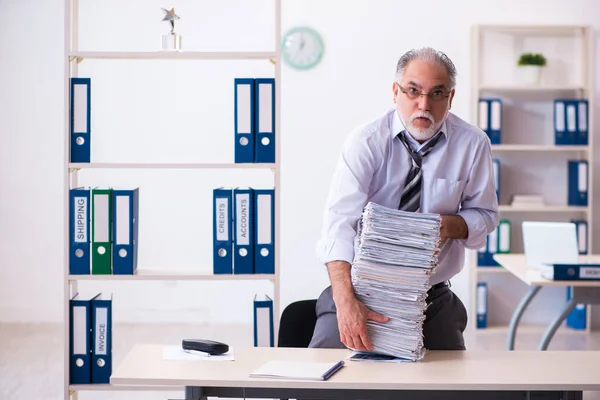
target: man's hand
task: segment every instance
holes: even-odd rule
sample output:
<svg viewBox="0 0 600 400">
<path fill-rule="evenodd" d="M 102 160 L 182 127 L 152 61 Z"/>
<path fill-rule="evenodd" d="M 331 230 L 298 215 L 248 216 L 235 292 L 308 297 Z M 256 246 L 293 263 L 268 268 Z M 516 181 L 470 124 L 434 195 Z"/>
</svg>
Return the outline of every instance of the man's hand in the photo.
<svg viewBox="0 0 600 400">
<path fill-rule="evenodd" d="M 368 336 L 366 323 L 368 319 L 383 323 L 390 319 L 368 309 L 364 304 L 355 297 L 350 274 L 351 265 L 347 262 L 343 261 L 334 261 L 327 264 L 329 274 L 332 287 L 332 296 L 337 309 L 337 314 L 338 326 L 342 343 L 348 347 L 356 350 L 369 351 L 373 349 L 373 347 Z"/>
<path fill-rule="evenodd" d="M 468 227 L 465 221 L 461 216 L 453 215 L 442 215 L 441 218 L 440 237 L 443 244 L 448 238 L 459 239 L 466 239 L 468 236 Z"/>
<path fill-rule="evenodd" d="M 360 301 L 353 296 L 355 298 L 348 298 L 342 301 L 336 302 L 338 326 L 342 343 L 352 349 L 362 351 L 372 351 L 373 347 L 367 331 L 367 320 L 372 320 L 383 323 L 388 321 L 389 318 L 370 310 Z"/>
</svg>

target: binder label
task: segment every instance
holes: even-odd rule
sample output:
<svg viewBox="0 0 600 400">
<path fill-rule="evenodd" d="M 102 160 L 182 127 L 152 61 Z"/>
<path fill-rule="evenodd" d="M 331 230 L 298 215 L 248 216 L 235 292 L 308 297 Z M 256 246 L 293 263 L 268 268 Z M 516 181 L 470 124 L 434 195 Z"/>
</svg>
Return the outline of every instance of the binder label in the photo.
<svg viewBox="0 0 600 400">
<path fill-rule="evenodd" d="M 479 105 L 479 128 L 485 131 L 488 129 L 488 110 L 487 101 L 483 100 L 480 100 Z"/>
<path fill-rule="evenodd" d="M 582 131 L 587 131 L 587 105 L 585 102 L 581 101 L 579 104 L 578 117 L 579 115 L 579 130 Z"/>
<path fill-rule="evenodd" d="M 252 123 L 251 114 L 251 84 L 239 84 L 237 87 L 237 114 L 238 134 L 248 134 L 252 133 L 251 127 Z"/>
<path fill-rule="evenodd" d="M 582 253 L 586 252 L 587 246 L 587 228 L 586 223 L 582 222 L 578 224 L 578 238 L 579 252 Z"/>
<path fill-rule="evenodd" d="M 83 355 L 87 355 L 88 331 L 86 330 L 87 312 L 86 307 L 75 306 L 73 309 L 73 330 L 72 334 L 73 340 L 73 354 Z"/>
<path fill-rule="evenodd" d="M 270 338 L 270 332 L 269 328 L 271 323 L 270 318 L 270 309 L 266 307 L 260 307 L 256 310 L 257 338 L 257 347 L 270 347 L 271 343 Z"/>
<path fill-rule="evenodd" d="M 273 102 L 272 95 L 272 86 L 269 82 L 269 84 L 259 84 L 258 93 L 259 91 L 259 102 L 260 106 L 259 113 L 259 132 L 266 132 L 268 133 L 273 132 L 272 121 L 272 108 L 271 106 Z"/>
<path fill-rule="evenodd" d="M 565 130 L 564 111 L 564 103 L 562 102 L 556 102 L 555 105 L 555 121 L 556 131 L 561 132 Z"/>
<path fill-rule="evenodd" d="M 506 223 L 502 223 L 499 227 L 500 228 L 499 249 L 502 252 L 508 252 L 510 249 L 510 225 Z"/>
<path fill-rule="evenodd" d="M 230 219 L 228 209 L 229 211 L 228 198 L 216 198 L 217 216 L 216 214 L 217 222 L 217 241 L 224 241 L 229 240 L 229 226 L 228 222 Z"/>
<path fill-rule="evenodd" d="M 109 196 L 105 194 L 99 194 L 94 196 L 94 216 L 95 220 L 94 229 L 94 242 L 109 242 L 109 228 L 110 224 L 109 213 Z"/>
<path fill-rule="evenodd" d="M 477 313 L 478 315 L 482 315 L 486 314 L 487 307 L 486 300 L 486 287 L 483 285 L 479 285 L 477 289 Z"/>
<path fill-rule="evenodd" d="M 259 216 L 258 221 L 256 221 L 257 227 L 257 244 L 271 244 L 272 233 L 271 232 L 271 195 L 260 195 L 260 193 L 257 197 L 257 202 L 256 206 L 258 211 L 257 215 Z"/>
<path fill-rule="evenodd" d="M 574 105 L 568 105 L 567 108 L 567 130 L 570 132 L 574 132 L 576 129 L 576 110 Z"/>
<path fill-rule="evenodd" d="M 489 235 L 489 241 L 488 245 L 489 253 L 493 254 L 497 253 L 498 249 L 498 227 L 492 231 Z"/>
<path fill-rule="evenodd" d="M 129 245 L 130 231 L 129 233 L 130 223 L 130 203 L 129 205 L 130 197 L 128 196 L 116 196 L 116 232 L 115 243 L 118 245 Z"/>
<path fill-rule="evenodd" d="M 600 278 L 600 268 L 594 267 L 585 267 L 581 266 L 580 269 L 579 274 L 580 278 L 595 279 L 596 279 Z"/>
<path fill-rule="evenodd" d="M 584 162 L 579 162 L 578 173 L 578 191 L 583 192 L 587 191 L 587 164 Z"/>
<path fill-rule="evenodd" d="M 241 194 L 236 194 L 236 212 L 237 218 L 236 225 L 236 240 L 237 244 L 242 245 L 250 245 L 249 234 L 248 229 L 249 213 L 249 209 L 250 193 L 245 193 Z"/>
<path fill-rule="evenodd" d="M 501 103 L 498 101 L 493 101 L 491 104 L 491 129 L 494 130 L 500 130 L 501 128 Z"/>
<path fill-rule="evenodd" d="M 74 87 L 74 122 L 73 133 L 87 133 L 87 128 L 88 124 L 87 120 L 88 116 L 87 114 L 88 110 L 87 85 L 85 84 L 75 84 Z"/>
<path fill-rule="evenodd" d="M 106 308 L 97 308 L 96 313 L 96 325 L 95 330 L 96 334 L 95 347 L 95 355 L 107 355 L 106 334 L 107 336 L 106 328 L 107 330 L 108 315 L 107 317 L 108 312 Z"/>
<path fill-rule="evenodd" d="M 88 222 L 87 217 L 88 213 L 87 211 L 88 203 L 86 197 L 74 197 L 75 207 L 75 213 L 76 213 L 74 222 L 75 238 L 75 243 L 87 243 L 88 239 L 87 238 Z"/>
</svg>

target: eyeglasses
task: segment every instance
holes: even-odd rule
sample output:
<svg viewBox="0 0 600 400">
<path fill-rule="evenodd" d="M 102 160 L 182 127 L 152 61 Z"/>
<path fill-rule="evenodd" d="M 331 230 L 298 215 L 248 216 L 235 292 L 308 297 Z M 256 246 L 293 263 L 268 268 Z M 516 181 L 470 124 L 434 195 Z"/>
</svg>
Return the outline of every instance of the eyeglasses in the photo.
<svg viewBox="0 0 600 400">
<path fill-rule="evenodd" d="M 420 90 L 412 86 L 405 90 L 398 82 L 397 84 L 401 92 L 405 94 L 409 99 L 414 100 L 418 99 L 422 96 L 427 96 L 430 101 L 436 102 L 440 102 L 449 97 L 451 93 L 441 89 L 436 89 L 429 93 L 424 93 Z"/>
</svg>

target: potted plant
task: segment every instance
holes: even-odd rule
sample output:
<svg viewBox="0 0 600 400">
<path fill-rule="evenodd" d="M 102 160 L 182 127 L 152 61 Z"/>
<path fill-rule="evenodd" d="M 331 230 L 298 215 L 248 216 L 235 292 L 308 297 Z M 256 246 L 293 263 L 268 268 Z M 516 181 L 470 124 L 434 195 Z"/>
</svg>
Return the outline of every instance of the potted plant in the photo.
<svg viewBox="0 0 600 400">
<path fill-rule="evenodd" d="M 541 75 L 541 69 L 547 65 L 547 61 L 544 55 L 537 53 L 525 53 L 520 56 L 517 64 L 520 72 L 522 83 L 529 84 L 539 84 Z"/>
</svg>

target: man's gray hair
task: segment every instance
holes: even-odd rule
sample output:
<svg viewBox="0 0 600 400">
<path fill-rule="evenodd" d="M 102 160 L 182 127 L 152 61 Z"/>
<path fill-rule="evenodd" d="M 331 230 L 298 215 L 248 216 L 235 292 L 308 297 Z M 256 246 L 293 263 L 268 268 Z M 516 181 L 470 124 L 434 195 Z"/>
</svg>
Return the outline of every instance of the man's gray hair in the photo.
<svg viewBox="0 0 600 400">
<path fill-rule="evenodd" d="M 398 80 L 401 76 L 406 68 L 412 61 L 417 60 L 429 62 L 442 66 L 446 69 L 450 80 L 451 90 L 456 86 L 456 69 L 450 58 L 444 53 L 429 47 L 425 47 L 418 49 L 412 49 L 401 56 L 397 63 L 396 74 Z"/>
</svg>

